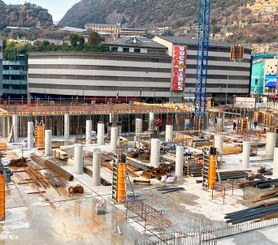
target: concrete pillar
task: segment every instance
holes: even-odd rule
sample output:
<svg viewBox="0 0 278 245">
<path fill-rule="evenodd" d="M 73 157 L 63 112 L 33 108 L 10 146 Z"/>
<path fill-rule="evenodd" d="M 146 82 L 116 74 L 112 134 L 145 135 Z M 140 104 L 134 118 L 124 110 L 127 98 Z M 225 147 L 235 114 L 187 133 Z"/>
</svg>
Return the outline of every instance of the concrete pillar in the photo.
<svg viewBox="0 0 278 245">
<path fill-rule="evenodd" d="M 2 125 L 2 136 L 3 138 L 6 137 L 6 119 L 3 115 L 3 117 L 1 117 Z"/>
<path fill-rule="evenodd" d="M 28 122 L 27 135 L 27 145 L 28 149 L 29 149 L 33 148 L 34 144 L 33 140 L 34 128 L 33 122 Z"/>
<path fill-rule="evenodd" d="M 136 118 L 135 125 L 135 133 L 136 139 L 137 141 L 141 141 L 142 127 L 143 126 L 142 119 L 140 118 Z"/>
<path fill-rule="evenodd" d="M 50 130 L 45 130 L 45 155 L 47 156 L 52 154 L 52 131 Z"/>
<path fill-rule="evenodd" d="M 97 144 L 100 145 L 104 145 L 104 124 L 102 123 L 98 123 L 97 126 Z"/>
<path fill-rule="evenodd" d="M 74 147 L 74 170 L 76 174 L 83 174 L 83 149 L 81 144 L 75 144 Z"/>
<path fill-rule="evenodd" d="M 113 114 L 111 112 L 109 115 L 109 123 L 112 123 L 113 119 Z"/>
<path fill-rule="evenodd" d="M 249 168 L 250 152 L 250 142 L 243 142 L 243 149 L 242 164 L 242 169 L 244 170 L 248 170 Z"/>
<path fill-rule="evenodd" d="M 92 121 L 90 120 L 86 120 L 86 144 L 91 144 L 92 134 Z"/>
<path fill-rule="evenodd" d="M 64 138 L 65 140 L 69 140 L 70 133 L 69 132 L 69 126 L 70 128 L 69 121 L 69 114 L 65 114 L 64 117 Z"/>
<path fill-rule="evenodd" d="M 166 125 L 165 140 L 167 142 L 172 142 L 173 140 L 173 126 L 171 125 Z"/>
<path fill-rule="evenodd" d="M 271 132 L 267 132 L 266 143 L 266 151 L 265 155 L 268 157 L 273 158 L 275 145 L 276 145 L 276 134 Z"/>
<path fill-rule="evenodd" d="M 218 130 L 222 131 L 223 129 L 223 119 L 218 117 L 217 120 L 217 130 Z"/>
<path fill-rule="evenodd" d="M 223 145 L 224 137 L 221 135 L 216 135 L 218 134 L 214 135 L 214 147 L 217 148 L 217 149 L 221 155 L 219 158 L 219 162 L 221 163 L 222 161 Z"/>
<path fill-rule="evenodd" d="M 100 184 L 100 175 L 101 159 L 101 153 L 100 149 L 97 148 L 93 150 L 93 177 L 92 175 L 93 181 L 93 186 L 99 186 Z"/>
<path fill-rule="evenodd" d="M 149 122 L 148 131 L 153 131 L 155 124 L 155 116 L 154 112 L 150 112 L 149 115 Z"/>
<path fill-rule="evenodd" d="M 158 139 L 151 139 L 151 152 L 150 161 L 150 165 L 154 167 L 158 167 L 160 163 L 160 140 Z"/>
<path fill-rule="evenodd" d="M 184 155 L 184 147 L 182 146 L 176 146 L 176 158 L 175 175 L 178 177 L 182 177 L 183 175 L 183 171 Z"/>
<path fill-rule="evenodd" d="M 8 131 L 7 129 L 8 135 L 11 133 L 11 124 L 10 117 L 7 117 L 7 127 Z"/>
<path fill-rule="evenodd" d="M 278 178 L 278 148 L 275 148 L 274 152 L 273 167 L 272 165 L 273 169 L 273 176 L 271 177 L 275 178 Z"/>
<path fill-rule="evenodd" d="M 113 151 L 115 151 L 117 147 L 118 137 L 118 127 L 111 127 L 111 146 Z"/>
<path fill-rule="evenodd" d="M 18 140 L 18 116 L 16 115 L 12 115 L 12 120 L 13 130 L 13 134 L 14 142 L 17 142 Z"/>
</svg>

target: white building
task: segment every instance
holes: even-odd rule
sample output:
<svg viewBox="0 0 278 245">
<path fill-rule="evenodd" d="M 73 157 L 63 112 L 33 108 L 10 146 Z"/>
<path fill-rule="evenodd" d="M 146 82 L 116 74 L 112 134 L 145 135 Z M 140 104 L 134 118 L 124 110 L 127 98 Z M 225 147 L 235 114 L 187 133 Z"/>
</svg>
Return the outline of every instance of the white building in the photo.
<svg viewBox="0 0 278 245">
<path fill-rule="evenodd" d="M 251 65 L 251 50 L 245 48 L 244 59 L 240 62 L 235 62 L 230 60 L 230 48 L 231 44 L 219 41 L 210 40 L 209 53 L 208 69 L 207 92 L 208 97 L 213 96 L 222 97 L 226 95 L 228 96 L 237 95 L 241 96 L 249 94 L 250 89 Z M 190 39 L 182 37 L 166 36 L 156 36 L 152 40 L 167 47 L 169 56 L 173 57 L 173 50 L 175 46 L 183 46 L 187 47 L 185 66 L 186 66 L 185 77 L 185 87 L 184 92 L 185 96 L 193 95 L 195 91 L 196 77 L 197 39 Z M 179 97 L 183 90 L 172 95 Z"/>
</svg>

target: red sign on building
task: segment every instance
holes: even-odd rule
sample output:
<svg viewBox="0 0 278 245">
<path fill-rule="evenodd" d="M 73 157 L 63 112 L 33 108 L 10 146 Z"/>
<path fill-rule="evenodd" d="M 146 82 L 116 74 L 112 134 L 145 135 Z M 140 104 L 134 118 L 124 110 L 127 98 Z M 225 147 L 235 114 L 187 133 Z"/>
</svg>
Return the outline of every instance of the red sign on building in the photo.
<svg viewBox="0 0 278 245">
<path fill-rule="evenodd" d="M 173 52 L 173 56 L 172 79 L 172 91 L 183 91 L 185 87 L 186 73 L 186 62 L 187 46 L 174 46 Z"/>
</svg>

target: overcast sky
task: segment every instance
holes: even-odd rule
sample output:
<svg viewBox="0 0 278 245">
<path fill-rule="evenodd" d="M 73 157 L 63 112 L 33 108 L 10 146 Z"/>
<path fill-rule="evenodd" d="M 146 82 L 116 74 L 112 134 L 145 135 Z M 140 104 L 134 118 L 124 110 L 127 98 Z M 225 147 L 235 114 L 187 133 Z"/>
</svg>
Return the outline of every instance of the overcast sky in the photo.
<svg viewBox="0 0 278 245">
<path fill-rule="evenodd" d="M 75 3 L 80 2 L 80 0 L 2 0 L 7 4 L 22 4 L 26 2 L 30 2 L 34 4 L 38 5 L 49 10 L 49 13 L 53 16 L 53 20 L 56 21 L 58 21 L 62 19 L 62 18 L 65 14 Z"/>
</svg>

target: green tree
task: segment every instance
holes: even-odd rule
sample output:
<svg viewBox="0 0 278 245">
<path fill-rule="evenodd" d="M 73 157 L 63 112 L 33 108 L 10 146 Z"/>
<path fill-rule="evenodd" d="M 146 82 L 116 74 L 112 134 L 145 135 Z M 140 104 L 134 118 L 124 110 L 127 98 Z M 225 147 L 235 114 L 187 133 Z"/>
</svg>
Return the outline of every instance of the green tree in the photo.
<svg viewBox="0 0 278 245">
<path fill-rule="evenodd" d="M 84 37 L 74 33 L 71 33 L 69 37 L 71 45 L 73 48 L 77 48 L 79 45 L 79 47 L 84 45 L 85 41 Z"/>
<path fill-rule="evenodd" d="M 90 45 L 99 45 L 101 42 L 101 38 L 97 32 L 92 32 L 89 34 L 88 43 Z"/>
</svg>

